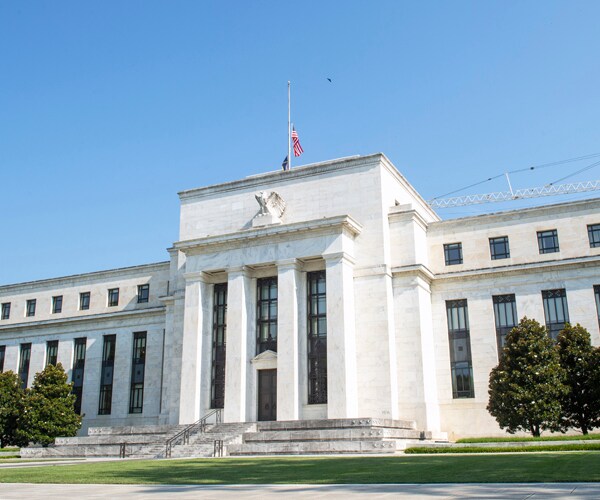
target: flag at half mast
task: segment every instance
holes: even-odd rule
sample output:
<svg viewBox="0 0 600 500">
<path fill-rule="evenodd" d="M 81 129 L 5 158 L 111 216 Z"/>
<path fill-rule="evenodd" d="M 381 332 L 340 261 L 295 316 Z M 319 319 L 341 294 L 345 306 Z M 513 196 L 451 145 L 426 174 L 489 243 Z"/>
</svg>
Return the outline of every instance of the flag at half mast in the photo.
<svg viewBox="0 0 600 500">
<path fill-rule="evenodd" d="M 292 128 L 291 136 L 293 144 L 293 149 L 294 155 L 295 157 L 299 157 L 304 151 L 300 143 L 297 131 L 296 132 L 295 127 Z"/>
</svg>

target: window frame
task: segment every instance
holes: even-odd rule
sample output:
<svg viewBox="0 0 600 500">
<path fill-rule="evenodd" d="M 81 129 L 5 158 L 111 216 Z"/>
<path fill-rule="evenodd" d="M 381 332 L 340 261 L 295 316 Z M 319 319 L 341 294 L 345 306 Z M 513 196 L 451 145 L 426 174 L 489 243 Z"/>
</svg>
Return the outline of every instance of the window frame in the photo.
<svg viewBox="0 0 600 500">
<path fill-rule="evenodd" d="M 80 292 L 79 297 L 79 310 L 81 311 L 90 309 L 91 296 L 91 292 L 87 291 L 89 292 Z M 88 301 L 85 303 L 86 299 Z"/>
<path fill-rule="evenodd" d="M 538 247 L 540 256 L 543 254 L 556 253 L 560 252 L 560 249 L 558 236 L 557 229 L 552 229 L 548 230 L 537 231 Z M 546 241 L 552 238 L 553 246 L 546 246 Z"/>
<path fill-rule="evenodd" d="M 468 315 L 468 303 L 467 299 L 456 299 L 445 301 L 448 333 L 452 389 L 452 393 L 453 399 L 471 399 L 475 397 L 472 353 L 470 339 L 470 331 Z M 465 360 L 456 360 L 456 353 L 461 351 L 460 347 L 466 347 L 466 351 L 464 354 Z M 464 390 L 465 384 L 465 380 L 468 380 L 468 388 Z M 455 318 L 459 325 L 455 325 Z M 462 314 L 459 312 L 462 308 Z"/>
<path fill-rule="evenodd" d="M 37 299 L 33 298 L 35 299 L 27 299 L 26 304 L 26 309 L 25 311 L 26 317 L 35 317 L 36 311 L 36 309 Z"/>
<path fill-rule="evenodd" d="M 120 290 L 119 288 L 110 288 L 112 289 L 108 289 L 108 294 L 107 301 L 108 307 L 114 307 L 118 306 L 119 302 L 119 298 Z"/>
<path fill-rule="evenodd" d="M 227 305 L 228 283 L 214 284 L 213 292 L 212 342 L 211 347 L 212 352 L 211 367 L 211 409 L 224 408 L 225 375 L 226 365 L 226 345 L 227 323 Z"/>
<path fill-rule="evenodd" d="M 515 294 L 502 294 L 498 295 L 492 296 L 493 302 L 495 326 L 496 332 L 498 356 L 499 361 L 502 357 L 503 350 L 505 343 L 506 335 L 515 327 L 518 325 L 518 316 L 516 304 L 516 298 Z M 511 304 L 510 311 L 512 318 L 509 318 L 509 314 L 508 307 L 504 306 L 502 308 L 502 304 Z"/>
<path fill-rule="evenodd" d="M 10 319 L 11 306 L 11 302 L 5 302 L 1 304 L 1 313 L 0 319 L 2 320 L 6 320 Z"/>
<path fill-rule="evenodd" d="M 63 297 L 63 295 L 52 296 L 52 314 L 57 314 L 62 313 Z"/>
<path fill-rule="evenodd" d="M 278 280 L 276 276 L 257 279 L 256 318 L 256 355 L 268 350 L 277 352 L 278 306 Z M 268 297 L 263 299 L 262 296 L 263 289 L 268 289 Z M 261 334 L 263 330 L 265 326 L 268 332 L 266 340 Z M 267 315 L 262 315 L 263 307 L 266 307 Z M 272 297 L 272 290 L 275 290 L 275 297 Z M 275 335 L 271 335 L 274 331 Z"/>
<path fill-rule="evenodd" d="M 565 287 L 560 289 L 541 290 L 546 328 L 550 337 L 555 340 L 560 332 L 569 321 L 568 301 Z M 562 321 L 552 321 L 552 312 L 554 312 L 557 320 L 559 316 L 559 309 L 557 299 L 561 299 L 560 303 L 562 311 Z"/>
<path fill-rule="evenodd" d="M 600 248 L 600 224 L 588 224 L 587 226 L 588 232 L 588 236 L 590 248 Z"/>
<path fill-rule="evenodd" d="M 137 290 L 137 303 L 148 303 L 149 301 L 149 296 L 150 286 L 147 282 L 146 284 L 142 284 L 138 285 Z"/>
<path fill-rule="evenodd" d="M 489 238 L 490 254 L 491 260 L 497 260 L 506 259 L 510 258 L 510 254 L 509 239 L 507 235 L 503 235 L 505 236 L 491 237 Z M 499 245 L 504 245 L 504 253 L 500 252 L 496 253 L 496 250 Z"/>
<path fill-rule="evenodd" d="M 45 365 L 46 367 L 50 365 L 56 366 L 58 362 L 58 353 L 59 341 L 57 340 L 46 341 L 46 358 Z"/>
<path fill-rule="evenodd" d="M 147 331 L 133 332 L 132 351 L 132 361 L 130 387 L 129 410 L 129 414 L 143 414 L 143 403 L 145 368 L 147 347 Z M 138 372 L 142 372 L 140 377 Z"/>
<path fill-rule="evenodd" d="M 463 259 L 462 242 L 457 242 L 453 243 L 446 243 L 443 245 L 444 249 L 444 253 L 445 263 L 446 266 L 463 264 Z M 455 257 L 454 258 L 453 253 L 457 251 L 459 256 Z"/>
<path fill-rule="evenodd" d="M 327 348 L 327 293 L 326 270 L 307 272 L 307 367 L 308 385 L 307 404 L 326 404 L 328 400 Z M 319 287 L 322 282 L 323 288 Z"/>
</svg>

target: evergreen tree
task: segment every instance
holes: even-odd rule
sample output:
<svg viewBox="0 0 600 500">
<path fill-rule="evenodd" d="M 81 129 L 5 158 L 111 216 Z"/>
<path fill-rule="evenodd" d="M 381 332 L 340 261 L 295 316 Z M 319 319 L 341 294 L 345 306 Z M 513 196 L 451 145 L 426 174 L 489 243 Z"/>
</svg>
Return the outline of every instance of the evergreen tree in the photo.
<svg viewBox="0 0 600 500">
<path fill-rule="evenodd" d="M 53 442 L 56 437 L 63 436 L 74 436 L 81 425 L 81 416 L 74 412 L 75 395 L 71 394 L 72 383 L 67 383 L 67 375 L 59 362 L 56 366 L 49 365 L 42 371 L 36 374 L 31 389 L 26 390 L 24 401 L 24 409 L 19 419 L 17 435 L 20 442 L 24 444 L 31 442 L 41 443 L 45 446 Z"/>
<path fill-rule="evenodd" d="M 10 371 L 0 373 L 0 447 L 17 444 L 16 435 L 18 418 L 22 410 L 24 393 L 21 387 L 21 381 L 17 374 Z"/>
<path fill-rule="evenodd" d="M 567 324 L 559 334 L 557 340 L 557 348 L 560 358 L 560 362 L 566 373 L 566 381 L 569 391 L 563 398 L 562 403 L 563 408 L 562 427 L 563 431 L 573 427 L 579 428 L 585 436 L 591 428 L 600 427 L 600 351 L 592 346 L 589 332 L 583 327 L 578 324 L 574 326 Z"/>
<path fill-rule="evenodd" d="M 490 375 L 488 412 L 495 417 L 501 428 L 505 428 L 511 434 L 521 430 L 529 432 L 536 437 L 540 435 L 541 430 L 558 430 L 561 416 L 561 400 L 568 390 L 564 384 L 565 374 L 560 364 L 558 353 L 545 327 L 534 320 L 523 318 L 518 325 L 508 333 L 502 357 L 498 366 L 493 369 Z"/>
</svg>

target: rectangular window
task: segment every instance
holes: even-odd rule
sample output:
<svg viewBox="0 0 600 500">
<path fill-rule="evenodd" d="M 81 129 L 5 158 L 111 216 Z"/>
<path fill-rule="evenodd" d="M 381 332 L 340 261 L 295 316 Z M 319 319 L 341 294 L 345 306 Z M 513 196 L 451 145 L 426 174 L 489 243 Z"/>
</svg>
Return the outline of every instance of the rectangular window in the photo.
<svg viewBox="0 0 600 500">
<path fill-rule="evenodd" d="M 225 373 L 226 359 L 226 332 L 227 310 L 227 283 L 214 285 L 213 314 L 212 357 L 211 388 L 211 408 L 224 408 Z"/>
<path fill-rule="evenodd" d="M 451 244 L 444 244 L 444 249 L 445 261 L 446 265 L 455 265 L 463 263 L 462 248 L 462 243 L 453 243 Z"/>
<path fill-rule="evenodd" d="M 76 412 L 81 415 L 82 401 L 83 387 L 86 353 L 86 347 L 87 339 L 85 338 L 76 338 L 74 341 L 74 352 L 72 372 L 72 377 L 73 387 L 72 392 L 76 397 L 74 408 Z"/>
<path fill-rule="evenodd" d="M 600 285 L 595 285 L 594 288 L 595 297 L 597 312 L 598 320 L 600 326 Z"/>
<path fill-rule="evenodd" d="M 62 312 L 62 307 L 63 297 L 62 295 L 60 296 L 56 296 L 52 297 L 52 312 L 53 314 Z"/>
<path fill-rule="evenodd" d="M 8 302 L 6 303 L 2 303 L 1 308 L 1 318 L 2 320 L 6 320 L 10 318 L 10 312 L 11 304 L 12 303 Z"/>
<path fill-rule="evenodd" d="M 19 371 L 19 376 L 21 380 L 21 386 L 24 390 L 27 387 L 28 381 L 29 366 L 30 362 L 31 352 L 31 343 L 25 343 L 20 345 Z"/>
<path fill-rule="evenodd" d="M 0 372 L 1 374 L 4 370 L 4 366 L 5 356 L 6 346 L 0 346 Z"/>
<path fill-rule="evenodd" d="M 474 391 L 472 362 L 470 346 L 470 337 L 468 315 L 467 300 L 456 300 L 446 301 L 447 317 L 450 350 L 451 372 L 452 380 L 453 398 L 474 398 Z"/>
<path fill-rule="evenodd" d="M 490 238 L 489 240 L 491 259 L 494 260 L 505 259 L 510 257 L 509 246 L 509 241 L 507 236 L 500 237 Z"/>
<path fill-rule="evenodd" d="M 141 285 L 138 285 L 138 297 L 137 302 L 140 303 L 147 303 L 149 300 L 149 284 L 145 284 Z"/>
<path fill-rule="evenodd" d="M 257 280 L 257 355 L 267 350 L 277 351 L 277 317 L 278 309 L 277 298 L 278 294 L 277 285 L 277 278 L 265 278 Z"/>
<path fill-rule="evenodd" d="M 500 360 L 505 342 L 506 336 L 518 323 L 518 319 L 516 307 L 515 294 L 508 294 L 504 295 L 493 296 L 493 300 L 498 352 L 498 357 Z"/>
<path fill-rule="evenodd" d="M 546 327 L 551 338 L 555 341 L 560 331 L 564 329 L 565 323 L 569 322 L 569 318 L 566 293 L 565 289 L 557 289 L 553 290 L 546 290 L 542 291 Z"/>
<path fill-rule="evenodd" d="M 58 350 L 58 340 L 47 341 L 46 358 L 46 366 L 51 365 L 56 366 L 57 362 Z"/>
<path fill-rule="evenodd" d="M 552 253 L 559 252 L 559 245 L 557 233 L 557 229 L 552 229 L 554 230 L 540 231 L 537 232 L 539 251 L 540 254 Z"/>
<path fill-rule="evenodd" d="M 596 248 L 600 247 L 600 224 L 594 224 L 592 225 L 588 225 L 588 234 L 590 246 L 592 248 Z"/>
<path fill-rule="evenodd" d="M 307 303 L 308 315 L 307 319 L 308 337 L 307 353 L 308 357 L 308 404 L 322 404 L 327 403 L 327 323 L 326 296 L 326 271 L 307 272 L 307 288 L 308 294 Z"/>
<path fill-rule="evenodd" d="M 112 393 L 114 369 L 114 364 L 116 345 L 116 335 L 105 335 L 103 339 L 103 346 L 100 393 L 98 415 L 110 415 L 112 402 Z"/>
<path fill-rule="evenodd" d="M 132 364 L 131 383 L 130 398 L 129 413 L 142 413 L 143 407 L 143 399 L 144 379 L 145 369 L 146 347 L 146 342 L 147 336 L 146 332 L 135 332 L 133 335 L 133 345 Z"/>
<path fill-rule="evenodd" d="M 36 308 L 36 299 L 28 299 L 26 303 L 26 315 L 27 317 L 31 317 L 35 316 Z"/>
<path fill-rule="evenodd" d="M 90 292 L 82 292 L 81 294 L 80 292 L 79 303 L 79 309 L 82 310 L 89 310 L 90 306 Z"/>
<path fill-rule="evenodd" d="M 119 288 L 115 288 L 113 289 L 109 289 L 108 292 L 108 306 L 110 307 L 117 306 L 119 301 Z"/>
</svg>

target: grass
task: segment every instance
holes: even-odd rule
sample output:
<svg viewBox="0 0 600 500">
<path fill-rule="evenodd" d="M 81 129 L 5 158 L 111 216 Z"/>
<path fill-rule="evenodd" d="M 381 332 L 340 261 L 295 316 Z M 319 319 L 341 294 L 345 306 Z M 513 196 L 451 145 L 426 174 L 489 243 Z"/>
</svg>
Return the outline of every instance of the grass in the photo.
<svg viewBox="0 0 600 500">
<path fill-rule="evenodd" d="M 20 448 L 16 447 L 7 447 L 3 448 L 0 448 L 0 452 L 20 452 Z"/>
<path fill-rule="evenodd" d="M 574 451 L 600 451 L 600 443 L 582 444 L 557 444 L 529 446 L 509 446 L 487 447 L 476 446 L 456 447 L 417 447 L 405 449 L 405 453 L 410 454 L 427 454 L 472 453 L 503 453 L 526 452 L 551 452 Z"/>
<path fill-rule="evenodd" d="M 502 442 L 517 442 L 540 441 L 560 441 L 583 440 L 600 440 L 600 433 L 593 433 L 595 434 L 579 435 L 559 435 L 536 437 L 529 436 L 527 437 L 493 437 L 471 438 L 465 438 L 457 440 L 457 443 L 479 443 Z"/>
<path fill-rule="evenodd" d="M 20 455 L 16 454 L 12 455 L 10 454 L 6 454 L 8 455 L 4 455 L 0 456 L 0 461 L 5 460 L 11 459 L 20 458 Z"/>
<path fill-rule="evenodd" d="M 574 452 L 570 453 L 551 453 L 498 455 L 363 457 L 295 457 L 267 458 L 159 460 L 99 462 L 56 467 L 45 467 L 0 469 L 0 482 L 115 484 L 294 484 L 311 483 L 315 484 L 422 483 L 520 482 L 567 482 L 600 481 L 600 453 Z"/>
</svg>

